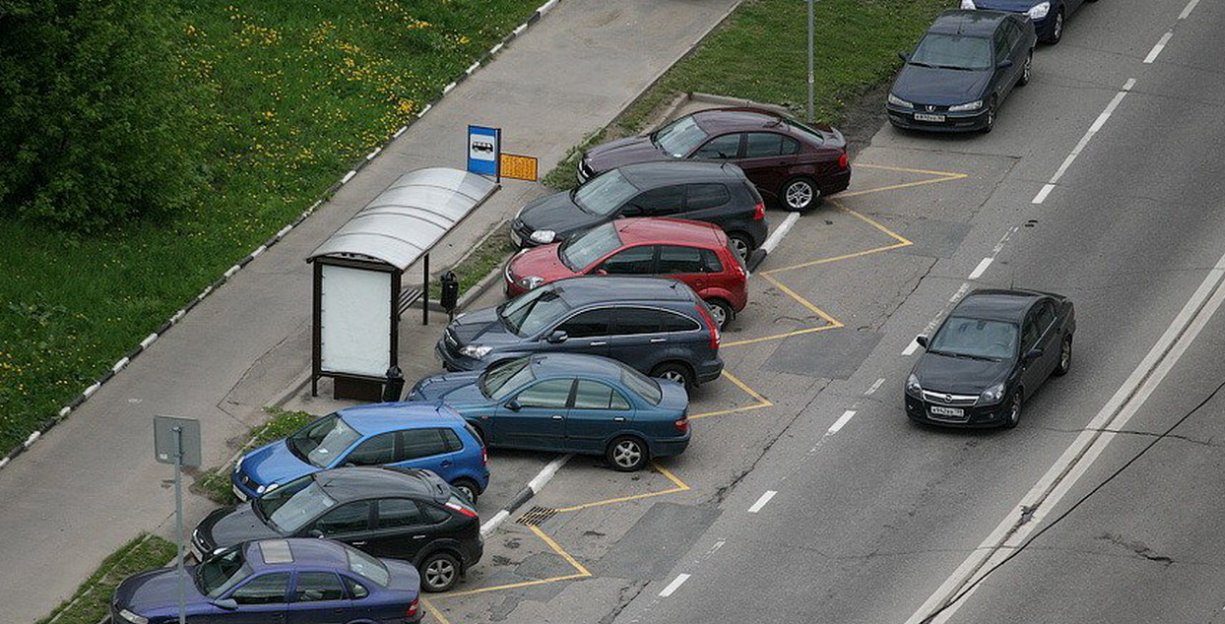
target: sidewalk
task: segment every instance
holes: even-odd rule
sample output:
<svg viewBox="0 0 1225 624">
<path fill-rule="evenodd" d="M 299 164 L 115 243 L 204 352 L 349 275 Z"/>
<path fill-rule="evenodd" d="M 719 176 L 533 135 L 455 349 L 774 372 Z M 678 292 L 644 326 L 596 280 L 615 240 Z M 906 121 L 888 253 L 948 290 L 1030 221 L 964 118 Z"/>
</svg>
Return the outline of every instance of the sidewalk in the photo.
<svg viewBox="0 0 1225 624">
<path fill-rule="evenodd" d="M 719 21 L 739 0 L 684 1 L 680 0 L 565 0 L 493 61 L 461 84 L 365 168 L 316 213 L 210 297 L 71 416 L 0 473 L 0 600 L 7 622 L 33 622 L 70 595 L 103 558 L 141 531 L 152 530 L 168 534 L 173 506 L 170 468 L 153 461 L 151 419 L 156 414 L 178 415 L 202 420 L 205 465 L 219 465 L 234 451 L 226 443 L 263 418 L 262 405 L 290 390 L 309 366 L 310 274 L 304 259 L 312 249 L 401 173 L 434 164 L 463 167 L 467 123 L 502 126 L 506 151 L 537 156 L 543 174 L 587 134 L 606 124 Z M 436 267 L 445 267 L 490 229 L 516 211 L 525 198 L 541 192 L 536 184 L 508 183 L 432 256 Z M 187 499 L 188 525 L 207 509 L 208 501 L 192 495 Z M 419 317 L 408 312 L 405 324 L 419 323 Z"/>
</svg>

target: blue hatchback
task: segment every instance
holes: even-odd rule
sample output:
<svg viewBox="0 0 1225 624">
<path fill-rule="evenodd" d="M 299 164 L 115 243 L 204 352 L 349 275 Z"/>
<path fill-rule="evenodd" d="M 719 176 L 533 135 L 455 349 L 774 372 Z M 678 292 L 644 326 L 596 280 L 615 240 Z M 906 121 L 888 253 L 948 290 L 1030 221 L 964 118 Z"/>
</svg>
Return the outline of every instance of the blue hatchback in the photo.
<svg viewBox="0 0 1225 624">
<path fill-rule="evenodd" d="M 489 474 L 485 450 L 481 439 L 458 413 L 440 404 L 407 402 L 378 404 L 343 409 L 312 422 L 287 438 L 270 443 L 245 455 L 236 465 L 231 478 L 235 495 L 244 500 L 259 496 L 285 483 L 322 470 L 344 466 L 384 465 L 433 471 L 475 502 L 476 498 L 488 485 Z"/>
<path fill-rule="evenodd" d="M 392 622 L 414 624 L 422 619 L 419 602 L 420 576 L 411 563 L 393 560 L 381 560 L 337 542 L 311 538 L 250 541 L 226 550 L 187 570 L 189 577 L 184 594 L 187 619 L 194 624 L 213 624 L 267 622 L 335 623 L 340 622 Z M 178 575 L 172 567 L 140 573 L 128 578 L 117 587 L 111 602 L 111 621 L 115 624 L 172 624 L 178 621 Z"/>
<path fill-rule="evenodd" d="M 621 362 L 599 356 L 551 353 L 528 356 L 491 367 L 483 372 L 450 373 L 420 380 L 410 392 L 410 399 L 441 400 L 468 419 L 491 447 L 497 447 L 604 455 L 611 467 L 625 472 L 643 468 L 650 458 L 679 455 L 689 444 L 688 396 L 681 383 L 648 377 Z"/>
</svg>

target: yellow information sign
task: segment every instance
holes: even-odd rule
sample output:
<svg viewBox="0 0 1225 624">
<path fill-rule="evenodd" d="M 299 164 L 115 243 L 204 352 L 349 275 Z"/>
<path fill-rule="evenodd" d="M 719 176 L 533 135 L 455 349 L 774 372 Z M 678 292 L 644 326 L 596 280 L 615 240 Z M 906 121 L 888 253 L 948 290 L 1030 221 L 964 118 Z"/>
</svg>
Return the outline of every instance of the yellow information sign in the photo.
<svg viewBox="0 0 1225 624">
<path fill-rule="evenodd" d="M 511 154 L 503 152 L 501 155 L 500 168 L 500 175 L 504 177 L 532 181 L 538 181 L 538 159 L 530 156 Z"/>
</svg>

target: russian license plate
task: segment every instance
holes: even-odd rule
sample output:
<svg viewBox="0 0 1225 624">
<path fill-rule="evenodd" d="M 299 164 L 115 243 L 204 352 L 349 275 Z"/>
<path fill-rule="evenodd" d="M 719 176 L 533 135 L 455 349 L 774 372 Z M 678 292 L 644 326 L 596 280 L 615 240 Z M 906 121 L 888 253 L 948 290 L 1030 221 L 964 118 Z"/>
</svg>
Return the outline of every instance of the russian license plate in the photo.
<svg viewBox="0 0 1225 624">
<path fill-rule="evenodd" d="M 943 122 L 947 119 L 944 115 L 940 115 L 921 113 L 915 113 L 914 116 L 915 120 L 919 121 L 934 122 Z"/>
<path fill-rule="evenodd" d="M 241 501 L 245 501 L 249 498 L 244 492 L 235 485 L 232 485 L 232 490 L 236 497 Z"/>
<path fill-rule="evenodd" d="M 958 408 L 939 406 L 931 406 L 930 409 L 931 414 L 939 416 L 952 417 L 964 417 L 964 411 L 962 408 Z"/>
<path fill-rule="evenodd" d="M 514 245 L 518 246 L 522 245 L 522 240 L 520 236 L 512 229 L 510 232 L 510 237 Z"/>
</svg>

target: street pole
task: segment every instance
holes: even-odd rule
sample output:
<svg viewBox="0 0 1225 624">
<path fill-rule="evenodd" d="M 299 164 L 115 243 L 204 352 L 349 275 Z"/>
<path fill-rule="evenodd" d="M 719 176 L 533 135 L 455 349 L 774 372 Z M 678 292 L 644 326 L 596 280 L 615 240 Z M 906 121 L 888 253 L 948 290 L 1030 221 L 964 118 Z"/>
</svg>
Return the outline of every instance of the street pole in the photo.
<svg viewBox="0 0 1225 624">
<path fill-rule="evenodd" d="M 174 484 L 176 504 L 176 531 L 178 582 L 178 616 L 179 624 L 186 624 L 185 613 L 185 580 L 186 576 L 184 563 L 183 530 L 183 508 L 181 486 L 181 473 L 183 460 L 182 427 L 177 426 L 172 429 L 175 440 L 175 469 Z"/>
<path fill-rule="evenodd" d="M 810 124 L 815 122 L 814 117 L 814 4 L 815 0 L 807 0 L 807 120 Z"/>
</svg>

